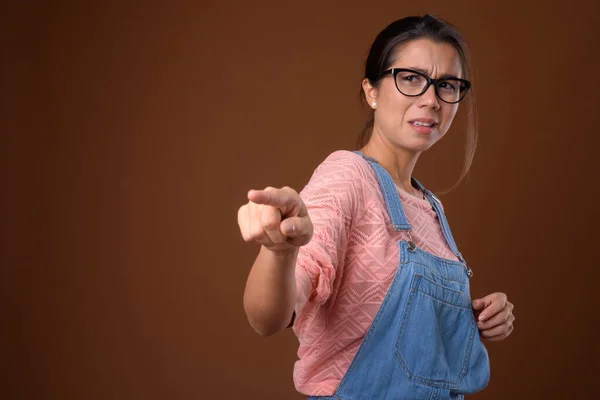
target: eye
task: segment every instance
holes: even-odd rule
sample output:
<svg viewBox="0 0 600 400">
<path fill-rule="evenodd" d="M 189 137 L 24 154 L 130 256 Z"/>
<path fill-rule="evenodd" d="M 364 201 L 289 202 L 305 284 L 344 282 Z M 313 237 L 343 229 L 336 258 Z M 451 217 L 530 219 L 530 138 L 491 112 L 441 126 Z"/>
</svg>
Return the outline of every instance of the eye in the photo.
<svg viewBox="0 0 600 400">
<path fill-rule="evenodd" d="M 407 82 L 414 83 L 420 83 L 423 79 L 423 77 L 416 75 L 412 74 L 414 75 L 406 75 L 401 77 L 402 80 Z"/>
<path fill-rule="evenodd" d="M 458 85 L 455 83 L 451 81 L 443 81 L 438 84 L 439 88 L 445 91 L 454 93 L 458 91 Z"/>
</svg>

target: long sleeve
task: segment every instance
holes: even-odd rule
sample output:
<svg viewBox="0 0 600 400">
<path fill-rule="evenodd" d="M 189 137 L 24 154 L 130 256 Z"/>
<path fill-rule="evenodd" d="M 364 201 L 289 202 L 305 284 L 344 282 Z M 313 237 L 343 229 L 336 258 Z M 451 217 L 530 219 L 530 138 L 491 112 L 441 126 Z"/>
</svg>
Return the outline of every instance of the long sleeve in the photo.
<svg viewBox="0 0 600 400">
<path fill-rule="evenodd" d="M 308 210 L 314 229 L 312 240 L 306 245 L 300 248 L 298 258 L 296 270 L 297 288 L 297 310 L 301 309 L 304 302 L 309 301 L 319 304 L 326 303 L 332 292 L 336 273 L 344 261 L 350 227 L 363 200 L 361 179 L 364 174 L 369 172 L 358 155 L 347 151 L 336 151 L 329 156 L 314 172 L 309 182 L 300 194 Z"/>
</svg>

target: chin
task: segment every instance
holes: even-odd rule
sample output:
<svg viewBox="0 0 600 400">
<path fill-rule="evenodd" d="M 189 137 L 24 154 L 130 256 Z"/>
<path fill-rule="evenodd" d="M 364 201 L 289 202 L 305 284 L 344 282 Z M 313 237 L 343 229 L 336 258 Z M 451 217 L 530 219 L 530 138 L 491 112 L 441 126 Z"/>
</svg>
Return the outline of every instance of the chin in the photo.
<svg viewBox="0 0 600 400">
<path fill-rule="evenodd" d="M 423 137 L 421 138 L 414 138 L 410 140 L 403 141 L 398 144 L 400 147 L 411 152 L 423 152 L 430 149 L 439 139 L 439 137 Z"/>
</svg>

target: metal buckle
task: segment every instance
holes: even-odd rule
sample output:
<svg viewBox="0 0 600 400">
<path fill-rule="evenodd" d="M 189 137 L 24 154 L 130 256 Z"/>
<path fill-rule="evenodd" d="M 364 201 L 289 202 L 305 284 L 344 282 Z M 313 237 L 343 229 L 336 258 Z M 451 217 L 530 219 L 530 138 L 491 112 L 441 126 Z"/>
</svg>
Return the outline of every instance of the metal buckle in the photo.
<svg viewBox="0 0 600 400">
<path fill-rule="evenodd" d="M 464 258 L 460 252 L 457 253 L 459 261 L 464 265 L 468 277 L 470 278 L 473 276 L 473 272 L 471 268 L 467 266 L 466 262 Z"/>
<path fill-rule="evenodd" d="M 414 242 L 413 241 L 412 236 L 410 232 L 411 231 L 406 231 L 408 238 L 409 239 L 407 243 L 409 250 L 414 252 L 416 250 L 416 246 Z"/>
</svg>

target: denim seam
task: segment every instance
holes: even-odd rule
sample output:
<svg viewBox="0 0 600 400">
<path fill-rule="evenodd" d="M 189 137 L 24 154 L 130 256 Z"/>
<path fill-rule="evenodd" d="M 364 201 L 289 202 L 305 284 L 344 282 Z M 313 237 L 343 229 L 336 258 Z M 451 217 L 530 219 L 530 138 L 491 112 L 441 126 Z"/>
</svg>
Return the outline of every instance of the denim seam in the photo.
<svg viewBox="0 0 600 400">
<path fill-rule="evenodd" d="M 468 288 L 469 286 L 468 282 L 463 282 L 448 278 L 444 277 L 444 275 L 440 275 L 438 270 L 433 268 L 429 265 L 416 261 L 408 261 L 402 263 L 401 267 L 404 268 L 408 265 L 412 264 L 413 265 L 418 265 L 424 268 L 425 268 L 433 274 L 441 279 L 446 281 L 456 283 L 465 286 L 465 288 Z M 466 277 L 466 274 L 463 275 Z M 464 271 L 464 267 L 460 267 L 463 268 Z"/>
<path fill-rule="evenodd" d="M 387 199 L 386 203 L 388 206 L 390 213 L 395 219 L 391 222 L 396 230 L 410 230 L 413 228 L 408 223 L 401 207 L 399 207 L 395 204 L 389 204 L 393 200 L 391 198 L 390 191 L 384 183 L 383 187 L 384 193 Z"/>
<path fill-rule="evenodd" d="M 415 276 L 419 276 L 419 279 L 427 281 L 429 284 L 434 285 L 442 290 L 450 291 L 457 294 L 457 295 L 468 296 L 466 293 L 450 288 L 440 285 L 432 281 L 426 277 L 420 274 L 415 274 Z M 425 292 L 417 287 L 417 290 L 425 295 L 444 303 L 458 307 L 467 309 L 471 310 L 471 304 L 463 306 L 459 304 L 451 303 Z M 421 282 L 419 282 L 419 286 L 421 286 Z"/>
<path fill-rule="evenodd" d="M 366 156 L 359 151 L 353 151 L 362 157 L 369 165 L 375 174 L 380 188 L 382 192 L 391 223 L 395 230 L 408 230 L 412 229 L 405 215 L 396 190 L 389 174 L 375 159 Z M 394 188 L 394 196 L 391 195 L 390 186 Z"/>
<path fill-rule="evenodd" d="M 394 356 L 396 359 L 407 378 L 411 376 L 410 372 L 405 364 L 404 360 L 400 355 L 397 347 L 401 337 L 403 336 L 404 330 L 408 316 L 408 310 L 413 300 L 413 295 L 416 289 L 411 288 L 405 305 L 403 311 L 402 319 L 400 323 L 400 328 L 397 332 L 394 347 Z M 411 285 L 412 287 L 412 280 Z M 414 275 L 413 278 L 414 281 Z"/>
<path fill-rule="evenodd" d="M 470 311 L 472 309 L 469 307 L 460 305 L 443 300 L 440 299 L 420 290 L 417 290 L 418 292 L 431 299 L 450 307 L 452 307 Z"/>
<path fill-rule="evenodd" d="M 409 260 L 405 262 L 402 262 L 402 264 L 409 264 L 418 265 L 423 267 L 435 273 L 433 274 L 437 276 L 441 279 L 451 282 L 459 283 L 459 284 L 467 286 L 468 282 L 466 280 L 464 281 L 455 280 L 447 277 L 452 273 L 441 274 L 439 269 L 432 268 L 431 265 L 423 263 L 423 262 L 413 260 Z M 462 265 L 460 268 L 462 273 L 464 271 L 464 267 Z"/>
<path fill-rule="evenodd" d="M 432 204 L 438 217 L 442 231 L 449 246 L 455 255 L 460 259 L 459 255 L 459 251 L 450 229 L 448 221 L 444 214 L 441 210 L 438 204 Z"/>
<path fill-rule="evenodd" d="M 408 230 L 412 229 L 404 213 L 397 191 L 394 186 L 393 196 L 390 185 L 393 187 L 392 183 L 390 183 L 391 178 L 385 169 L 379 165 L 374 163 L 370 163 L 377 176 L 379 185 L 382 191 L 386 205 L 392 224 L 396 230 Z"/>
<path fill-rule="evenodd" d="M 445 215 L 441 208 L 441 201 L 421 184 L 419 181 L 414 178 L 413 179 L 421 191 L 422 190 L 426 197 L 436 213 L 442 229 L 442 231 L 447 242 L 453 253 L 460 259 L 458 247 L 454 239 L 450 229 L 449 224 Z"/>
<path fill-rule="evenodd" d="M 429 400 L 437 400 L 439 396 L 440 389 L 438 388 L 433 388 Z"/>
<path fill-rule="evenodd" d="M 390 198 L 386 180 L 382 173 L 379 166 L 372 164 L 372 168 L 373 168 L 378 178 L 379 185 L 383 192 L 384 199 L 389 213 L 392 220 L 392 224 L 397 225 L 402 225 L 406 221 L 397 221 L 398 216 L 397 215 L 397 211 L 396 207 L 392 204 L 390 204 Z M 400 224 L 397 222 L 401 222 Z"/>
<path fill-rule="evenodd" d="M 475 322 L 474 321 L 469 325 L 471 325 L 470 332 L 468 349 L 464 359 L 463 366 L 458 384 L 459 386 L 462 381 L 466 375 L 472 350 L 475 333 L 477 331 Z"/>
</svg>

